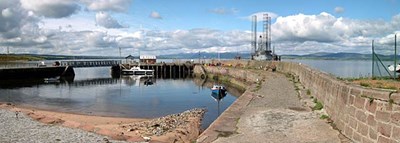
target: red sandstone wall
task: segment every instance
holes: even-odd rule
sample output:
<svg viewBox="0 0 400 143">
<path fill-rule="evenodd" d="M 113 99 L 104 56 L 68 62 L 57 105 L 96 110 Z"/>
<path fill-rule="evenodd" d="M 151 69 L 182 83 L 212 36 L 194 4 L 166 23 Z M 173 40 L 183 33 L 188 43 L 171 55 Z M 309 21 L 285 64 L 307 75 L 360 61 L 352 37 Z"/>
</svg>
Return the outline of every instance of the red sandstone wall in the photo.
<svg viewBox="0 0 400 143">
<path fill-rule="evenodd" d="M 231 60 L 229 61 L 223 61 L 222 64 L 249 68 L 263 68 L 272 64 L 276 65 L 278 71 L 286 73 L 291 73 L 299 76 L 300 82 L 307 88 L 311 90 L 312 94 L 318 98 L 324 105 L 325 109 L 338 128 L 344 135 L 356 142 L 400 142 L 400 93 L 392 93 L 389 91 L 374 89 L 364 88 L 360 86 L 352 85 L 347 84 L 326 73 L 310 68 L 307 66 L 296 63 L 282 62 L 265 62 L 255 61 Z M 222 74 L 222 73 L 231 75 L 232 77 L 244 79 L 252 81 L 260 77 L 244 69 L 233 69 L 221 67 L 207 67 L 205 71 L 209 72 Z"/>
<path fill-rule="evenodd" d="M 334 122 L 344 135 L 356 142 L 400 142 L 400 94 L 382 90 L 365 88 L 353 85 L 349 85 L 327 74 L 297 63 L 280 62 L 276 64 L 279 72 L 280 71 L 291 73 L 298 75 L 301 83 L 311 90 L 312 94 L 316 96 L 319 100 L 323 102 L 325 109 Z"/>
<path fill-rule="evenodd" d="M 224 75 L 227 75 L 233 77 L 237 79 L 243 80 L 247 82 L 254 82 L 261 81 L 262 79 L 259 75 L 255 74 L 252 72 L 248 70 L 242 69 L 233 68 L 216 66 L 203 66 L 206 72 L 209 73 Z M 197 65 L 195 68 L 196 69 Z"/>
</svg>

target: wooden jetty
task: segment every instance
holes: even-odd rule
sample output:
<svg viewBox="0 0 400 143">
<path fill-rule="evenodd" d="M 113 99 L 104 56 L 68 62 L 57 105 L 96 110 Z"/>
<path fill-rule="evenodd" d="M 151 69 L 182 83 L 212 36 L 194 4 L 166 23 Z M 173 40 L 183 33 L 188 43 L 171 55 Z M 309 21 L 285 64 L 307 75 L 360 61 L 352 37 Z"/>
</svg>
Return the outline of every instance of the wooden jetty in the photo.
<svg viewBox="0 0 400 143">
<path fill-rule="evenodd" d="M 194 67 L 194 63 L 187 62 L 185 63 L 161 63 L 149 64 L 141 63 L 121 64 L 121 61 L 115 60 L 107 60 L 105 61 L 61 61 L 60 66 L 42 66 L 38 65 L 37 67 L 24 67 L 0 69 L 0 79 L 21 79 L 36 78 L 61 77 L 70 77 L 76 75 L 73 68 L 88 67 L 97 67 L 110 66 L 112 73 L 113 77 L 119 77 L 122 69 L 129 69 L 134 66 L 138 66 L 142 69 L 149 69 L 154 70 L 154 78 L 183 78 L 191 76 L 193 72 Z"/>
<path fill-rule="evenodd" d="M 70 76 L 75 76 L 74 69 L 70 66 L 53 66 L 51 67 L 34 67 L 20 68 L 16 68 L 0 69 L 0 79 L 20 79 L 39 78 L 47 78 L 61 76 L 69 77 Z"/>
<path fill-rule="evenodd" d="M 112 66 L 111 70 L 113 75 L 117 75 L 120 74 L 122 69 L 129 69 L 135 66 L 139 66 L 142 69 L 149 69 L 154 70 L 154 77 L 159 78 L 184 78 L 190 76 L 192 76 L 193 72 L 194 64 L 192 63 L 166 63 L 146 64 L 141 64 L 135 63 L 137 64 L 121 64 Z"/>
</svg>

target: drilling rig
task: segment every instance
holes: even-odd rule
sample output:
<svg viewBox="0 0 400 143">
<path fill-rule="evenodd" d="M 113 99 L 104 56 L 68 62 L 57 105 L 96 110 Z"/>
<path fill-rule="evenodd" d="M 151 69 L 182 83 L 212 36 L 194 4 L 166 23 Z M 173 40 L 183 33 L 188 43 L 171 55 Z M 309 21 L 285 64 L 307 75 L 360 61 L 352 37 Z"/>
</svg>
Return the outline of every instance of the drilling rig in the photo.
<svg viewBox="0 0 400 143">
<path fill-rule="evenodd" d="M 269 60 L 278 60 L 278 56 L 272 51 L 271 44 L 271 17 L 268 16 L 268 14 L 263 14 L 263 30 L 261 35 L 257 35 L 257 16 L 253 14 L 252 19 L 251 46 L 252 51 L 251 52 L 251 59 L 254 60 L 258 60 L 262 61 Z"/>
</svg>

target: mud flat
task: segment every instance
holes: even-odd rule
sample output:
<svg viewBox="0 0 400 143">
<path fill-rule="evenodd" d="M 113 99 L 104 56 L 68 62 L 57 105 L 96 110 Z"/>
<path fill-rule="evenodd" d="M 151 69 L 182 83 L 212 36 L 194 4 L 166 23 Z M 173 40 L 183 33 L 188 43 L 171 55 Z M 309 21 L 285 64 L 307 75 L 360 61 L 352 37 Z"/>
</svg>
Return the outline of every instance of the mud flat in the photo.
<svg viewBox="0 0 400 143">
<path fill-rule="evenodd" d="M 201 121 L 205 112 L 205 109 L 194 109 L 179 113 L 153 119 L 128 118 L 108 117 L 95 116 L 64 113 L 34 109 L 35 108 L 20 107 L 7 103 L 0 103 L 0 114 L 1 126 L 5 128 L 0 128 L 0 142 L 56 142 L 127 142 L 141 142 L 146 141 L 169 142 L 190 142 L 196 140 L 200 132 Z"/>
</svg>

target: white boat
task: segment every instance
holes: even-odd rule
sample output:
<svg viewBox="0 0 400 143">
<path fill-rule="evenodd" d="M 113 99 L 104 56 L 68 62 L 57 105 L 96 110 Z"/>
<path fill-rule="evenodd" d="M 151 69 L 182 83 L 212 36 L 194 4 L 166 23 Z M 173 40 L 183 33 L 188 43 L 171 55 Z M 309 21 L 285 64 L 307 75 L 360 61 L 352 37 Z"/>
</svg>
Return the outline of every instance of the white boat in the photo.
<svg viewBox="0 0 400 143">
<path fill-rule="evenodd" d="M 221 95 L 222 93 L 222 95 L 226 94 L 226 88 L 224 86 L 218 85 L 213 85 L 212 89 L 211 87 L 212 93 L 215 93 L 217 95 Z"/>
<path fill-rule="evenodd" d="M 154 70 L 146 69 L 141 69 L 140 67 L 136 66 L 133 67 L 129 69 L 122 69 L 121 74 L 126 75 L 152 75 L 154 74 Z"/>
<path fill-rule="evenodd" d="M 394 72 L 395 70 L 394 71 L 394 66 L 393 65 L 389 65 L 388 68 L 389 71 Z M 400 65 L 399 63 L 396 67 L 396 72 L 400 72 Z"/>
</svg>

